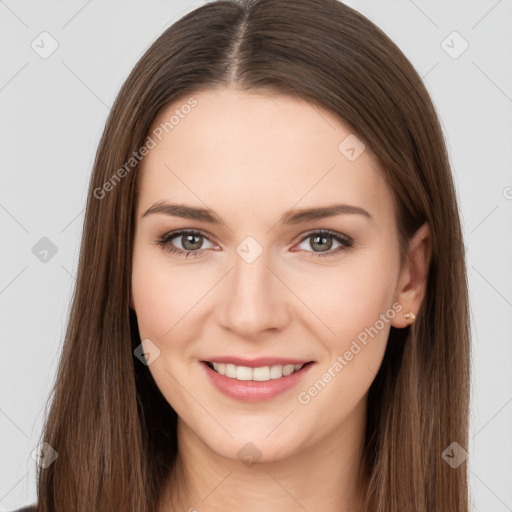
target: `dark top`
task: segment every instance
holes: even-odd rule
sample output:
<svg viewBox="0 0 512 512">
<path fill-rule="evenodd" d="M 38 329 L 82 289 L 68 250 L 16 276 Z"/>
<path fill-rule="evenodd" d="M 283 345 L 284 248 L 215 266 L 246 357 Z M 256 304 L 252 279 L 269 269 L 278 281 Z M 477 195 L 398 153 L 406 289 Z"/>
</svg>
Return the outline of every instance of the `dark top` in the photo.
<svg viewBox="0 0 512 512">
<path fill-rule="evenodd" d="M 32 506 L 23 507 L 25 508 L 18 509 L 12 512 L 36 512 L 36 505 L 30 505 Z"/>
</svg>

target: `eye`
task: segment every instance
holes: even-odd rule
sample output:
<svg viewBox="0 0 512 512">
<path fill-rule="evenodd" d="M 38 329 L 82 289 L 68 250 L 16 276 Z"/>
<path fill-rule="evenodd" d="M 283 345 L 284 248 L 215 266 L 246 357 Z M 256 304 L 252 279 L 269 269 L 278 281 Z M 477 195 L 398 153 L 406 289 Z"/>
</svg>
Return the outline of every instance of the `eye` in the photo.
<svg viewBox="0 0 512 512">
<path fill-rule="evenodd" d="M 182 230 L 180 231 L 172 232 L 165 235 L 158 239 L 156 243 L 169 253 L 173 253 L 179 256 L 187 257 L 191 254 L 195 257 L 202 254 L 205 249 L 214 247 L 211 241 L 201 232 L 193 230 Z M 201 248 L 202 244 L 206 241 L 210 244 L 210 246 Z M 172 243 L 175 238 L 178 242 L 178 247 Z"/>
<path fill-rule="evenodd" d="M 156 243 L 169 253 L 175 254 L 180 257 L 187 257 L 190 255 L 197 257 L 202 255 L 206 249 L 219 247 L 213 244 L 206 235 L 199 231 L 195 230 L 182 230 L 168 233 L 156 240 Z M 345 235 L 329 230 L 320 230 L 308 233 L 301 241 L 297 248 L 291 250 L 295 252 L 299 249 L 305 250 L 308 254 L 308 257 L 326 257 L 333 256 L 341 252 L 350 250 L 353 246 L 353 240 Z M 303 243 L 314 249 L 312 251 L 305 247 L 299 247 Z M 205 241 L 210 245 L 203 247 Z M 178 246 L 175 245 L 174 239 L 178 242 Z"/>
<path fill-rule="evenodd" d="M 311 254 L 307 257 L 324 257 L 333 256 L 343 251 L 347 251 L 351 249 L 353 245 L 353 240 L 346 236 L 336 232 L 328 230 L 320 230 L 318 231 L 310 232 L 301 240 L 300 244 L 310 245 L 308 246 L 314 249 L 311 251 L 306 247 L 296 246 L 305 250 Z M 333 251 L 333 244 L 338 243 L 338 246 L 335 246 Z"/>
</svg>

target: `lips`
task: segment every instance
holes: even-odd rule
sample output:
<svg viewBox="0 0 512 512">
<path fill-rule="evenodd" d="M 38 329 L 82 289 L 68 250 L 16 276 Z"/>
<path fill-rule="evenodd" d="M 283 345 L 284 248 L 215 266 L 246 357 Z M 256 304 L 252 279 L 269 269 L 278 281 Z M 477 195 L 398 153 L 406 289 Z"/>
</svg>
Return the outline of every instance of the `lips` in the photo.
<svg viewBox="0 0 512 512">
<path fill-rule="evenodd" d="M 259 358 L 250 360 L 229 356 L 201 360 L 201 365 L 210 381 L 218 390 L 229 397 L 239 400 L 252 402 L 270 399 L 294 387 L 313 366 L 313 361 L 284 358 Z"/>
</svg>

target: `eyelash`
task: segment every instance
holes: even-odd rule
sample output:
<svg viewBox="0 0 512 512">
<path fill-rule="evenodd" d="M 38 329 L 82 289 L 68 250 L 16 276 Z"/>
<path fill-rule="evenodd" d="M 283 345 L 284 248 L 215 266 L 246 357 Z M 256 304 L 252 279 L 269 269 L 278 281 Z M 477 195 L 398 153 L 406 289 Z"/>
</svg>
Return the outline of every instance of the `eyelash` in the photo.
<svg viewBox="0 0 512 512">
<path fill-rule="evenodd" d="M 331 230 L 318 230 L 312 231 L 304 235 L 299 242 L 299 244 L 303 242 L 314 235 L 319 235 L 333 238 L 341 244 L 340 246 L 335 249 L 320 253 L 312 251 L 304 251 L 310 255 L 306 256 L 313 258 L 320 257 L 331 257 L 343 251 L 349 251 L 353 246 L 353 240 L 346 236 Z M 169 253 L 185 258 L 192 254 L 194 258 L 203 253 L 207 249 L 202 249 L 194 251 L 185 251 L 175 247 L 170 244 L 171 240 L 180 236 L 187 235 L 198 235 L 213 243 L 205 234 L 200 231 L 192 230 L 180 230 L 168 233 L 156 240 L 156 244 L 160 246 Z"/>
</svg>

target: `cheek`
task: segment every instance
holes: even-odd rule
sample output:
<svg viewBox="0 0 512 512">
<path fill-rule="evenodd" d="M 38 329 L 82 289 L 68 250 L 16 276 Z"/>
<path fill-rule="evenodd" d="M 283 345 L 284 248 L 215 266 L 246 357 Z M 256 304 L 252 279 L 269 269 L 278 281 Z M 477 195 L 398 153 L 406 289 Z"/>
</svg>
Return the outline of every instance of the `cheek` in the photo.
<svg viewBox="0 0 512 512">
<path fill-rule="evenodd" d="M 175 305 L 176 290 L 167 288 L 172 283 L 167 283 L 165 279 L 160 279 L 156 278 L 154 271 L 141 271 L 136 267 L 134 267 L 132 282 L 132 289 L 134 304 L 138 322 L 141 339 L 149 338 L 156 341 L 160 341 L 165 332 L 173 326 L 173 319 L 169 313 L 175 311 L 176 303 Z"/>
<path fill-rule="evenodd" d="M 188 302 L 186 296 L 190 287 L 186 287 L 180 278 L 180 272 L 172 272 L 167 268 L 161 255 L 155 253 L 160 248 L 142 248 L 138 250 L 137 246 L 134 252 L 132 275 L 132 295 L 138 322 L 141 339 L 149 338 L 161 345 L 166 335 L 185 313 L 184 304 Z"/>
<path fill-rule="evenodd" d="M 179 374 L 180 364 L 176 369 L 176 362 L 181 360 L 186 351 L 188 340 L 184 333 L 191 335 L 193 311 L 189 302 L 198 299 L 187 295 L 196 295 L 189 290 L 194 288 L 183 276 L 183 272 L 170 269 L 162 255 L 158 253 L 159 248 L 135 246 L 133 259 L 132 274 L 132 294 L 141 340 L 149 339 L 156 344 L 160 351 L 159 355 L 149 366 L 149 370 L 158 387 L 168 402 L 178 410 L 182 410 L 186 399 L 172 376 L 180 382 L 186 381 L 186 376 Z"/>
<path fill-rule="evenodd" d="M 316 329 L 318 339 L 322 344 L 325 352 L 316 374 L 301 386 L 297 396 L 298 402 L 305 406 L 302 412 L 311 418 L 318 417 L 326 418 L 324 411 L 330 411 L 321 428 L 329 430 L 345 420 L 357 406 L 367 393 L 381 364 L 385 351 L 392 319 L 396 313 L 392 306 L 393 302 L 393 268 L 388 272 L 382 272 L 382 265 L 366 265 L 364 271 L 360 271 L 353 266 L 347 267 L 346 272 L 339 272 L 334 279 L 330 277 L 325 283 L 323 295 L 318 293 L 312 297 L 312 302 L 316 305 L 319 315 L 334 333 L 322 326 Z"/>
<path fill-rule="evenodd" d="M 335 322 L 335 329 L 343 335 L 344 340 L 356 338 L 376 324 L 379 319 L 392 306 L 393 281 L 389 278 L 391 273 L 383 272 L 380 266 L 376 268 L 368 268 L 360 274 L 355 272 L 348 276 L 341 285 L 345 288 L 339 301 L 338 315 L 334 317 L 335 311 L 331 312 Z M 380 330 L 383 329 L 379 322 Z"/>
<path fill-rule="evenodd" d="M 313 314 L 309 316 L 309 327 L 315 330 L 318 337 L 331 353 L 342 353 L 358 335 L 373 326 L 391 307 L 393 303 L 398 264 L 392 251 L 368 251 L 366 254 L 362 253 L 351 255 L 337 266 L 319 268 L 312 274 L 303 273 L 294 288 Z M 383 336 L 386 340 L 390 323 L 385 321 L 385 329 L 379 321 L 378 328 L 384 331 Z M 303 319 L 308 318 L 304 313 Z"/>
<path fill-rule="evenodd" d="M 133 257 L 132 278 L 132 291 L 134 306 L 141 328 L 141 324 L 162 336 L 178 322 L 188 322 L 188 311 L 194 310 L 194 305 L 198 304 L 201 298 L 211 285 L 212 275 L 202 264 L 196 265 L 189 261 L 181 260 L 168 254 L 166 250 L 152 244 L 141 236 L 135 242 Z"/>
</svg>

